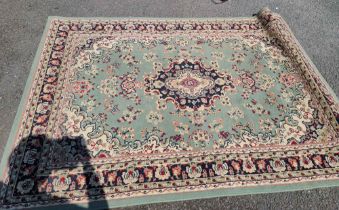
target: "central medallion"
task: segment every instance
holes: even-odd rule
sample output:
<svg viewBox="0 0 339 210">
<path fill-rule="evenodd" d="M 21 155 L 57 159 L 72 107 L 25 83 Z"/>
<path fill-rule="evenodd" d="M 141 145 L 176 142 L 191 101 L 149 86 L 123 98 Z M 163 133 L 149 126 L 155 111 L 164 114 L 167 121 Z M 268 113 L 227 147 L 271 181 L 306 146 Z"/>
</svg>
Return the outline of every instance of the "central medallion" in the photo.
<svg viewBox="0 0 339 210">
<path fill-rule="evenodd" d="M 206 68 L 199 62 L 190 62 L 186 60 L 180 63 L 174 62 L 170 64 L 169 68 L 159 70 L 153 75 L 147 76 L 145 79 L 145 91 L 147 94 L 160 96 L 158 104 L 162 101 L 171 102 L 179 109 L 197 110 L 209 107 L 214 104 L 214 100 L 220 98 L 224 90 L 233 89 L 234 87 L 232 83 L 231 76 L 213 69 Z"/>
<path fill-rule="evenodd" d="M 169 90 L 180 92 L 180 95 L 187 95 L 187 97 L 193 97 L 202 96 L 204 91 L 205 90 L 213 88 L 214 83 L 213 79 L 207 76 L 204 76 L 201 72 L 197 71 L 195 71 L 189 68 L 185 68 L 177 73 L 176 77 L 170 78 L 167 79 L 165 83 Z"/>
</svg>

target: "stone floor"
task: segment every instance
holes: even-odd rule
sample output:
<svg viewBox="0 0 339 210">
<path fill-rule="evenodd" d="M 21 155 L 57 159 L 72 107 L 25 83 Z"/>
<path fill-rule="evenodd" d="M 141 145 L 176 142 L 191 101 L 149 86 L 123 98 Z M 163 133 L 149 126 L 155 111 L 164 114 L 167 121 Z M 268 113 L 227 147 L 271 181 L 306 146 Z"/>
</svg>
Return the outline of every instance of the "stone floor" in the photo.
<svg viewBox="0 0 339 210">
<path fill-rule="evenodd" d="M 24 87 L 32 62 L 48 16 L 80 16 L 125 17 L 129 16 L 146 17 L 226 17 L 249 16 L 259 11 L 262 7 L 267 6 L 272 10 L 279 13 L 283 16 L 302 45 L 319 70 L 338 96 L 339 94 L 339 38 L 338 34 L 339 0 L 328 0 L 324 1 L 318 0 L 229 0 L 223 3 L 218 0 L 111 0 L 66 0 L 0 0 L 0 59 L 0 154 L 2 154 Z M 124 209 L 250 209 L 339 209 L 339 188 L 326 188 L 306 191 L 227 197 L 147 205 L 131 207 Z"/>
</svg>

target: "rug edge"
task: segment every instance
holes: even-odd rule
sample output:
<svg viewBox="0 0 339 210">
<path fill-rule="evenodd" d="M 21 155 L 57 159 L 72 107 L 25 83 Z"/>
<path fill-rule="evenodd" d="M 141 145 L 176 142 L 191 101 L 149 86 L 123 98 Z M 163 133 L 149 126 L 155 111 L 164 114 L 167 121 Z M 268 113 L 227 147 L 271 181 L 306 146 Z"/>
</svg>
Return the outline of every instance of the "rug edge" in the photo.
<svg viewBox="0 0 339 210">
<path fill-rule="evenodd" d="M 28 102 L 28 98 L 33 85 L 32 81 L 37 72 L 37 69 L 42 52 L 44 46 L 46 41 L 46 39 L 49 33 L 49 29 L 53 20 L 53 17 L 48 17 L 40 40 L 31 66 L 29 72 L 21 97 L 19 105 L 16 111 L 15 117 L 12 123 L 12 126 L 8 136 L 7 141 L 3 153 L 1 157 L 0 168 L 2 175 L 0 181 L 3 181 L 7 177 L 6 172 L 7 162 L 9 159 L 15 144 L 15 137 L 17 129 L 19 129 L 19 124 L 21 121 L 21 117 L 24 110 L 25 106 Z"/>
<path fill-rule="evenodd" d="M 112 208 L 127 207 L 132 206 L 162 203 L 176 202 L 193 200 L 202 199 L 207 199 L 220 197 L 233 196 L 239 196 L 271 193 L 292 192 L 304 190 L 308 190 L 332 187 L 339 187 L 339 179 L 335 179 L 333 180 L 326 180 L 315 182 L 313 181 L 290 184 L 270 185 L 264 185 L 249 187 L 238 188 L 220 189 L 209 190 L 192 192 L 184 192 L 175 194 L 173 193 L 154 195 L 149 195 L 130 198 L 105 200 L 101 200 L 88 202 L 77 203 L 53 204 L 48 206 L 44 206 L 36 207 L 33 209 L 46 210 L 56 210 L 60 209 L 60 204 L 64 210 L 82 209 L 87 208 L 93 209 Z"/>
<path fill-rule="evenodd" d="M 49 19 L 74 20 L 120 20 L 118 21 L 125 20 L 133 21 L 142 20 L 159 21 L 164 20 L 165 21 L 174 20 L 172 21 L 179 20 L 229 20 L 250 19 L 254 19 L 258 18 L 256 16 L 252 16 L 226 17 L 222 17 L 218 16 L 214 17 L 167 17 L 154 17 L 156 16 L 150 17 L 129 16 L 126 16 L 122 17 L 116 16 L 107 17 L 101 16 L 86 17 L 80 16 L 76 17 L 72 16 L 48 16 Z"/>
</svg>

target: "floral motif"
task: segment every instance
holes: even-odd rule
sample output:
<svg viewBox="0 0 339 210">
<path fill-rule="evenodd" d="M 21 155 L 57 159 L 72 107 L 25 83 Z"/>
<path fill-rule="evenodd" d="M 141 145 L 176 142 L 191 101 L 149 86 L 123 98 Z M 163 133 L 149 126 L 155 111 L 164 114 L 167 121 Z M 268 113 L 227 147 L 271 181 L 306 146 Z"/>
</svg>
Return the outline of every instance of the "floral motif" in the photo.
<svg viewBox="0 0 339 210">
<path fill-rule="evenodd" d="M 220 176 L 227 175 L 229 171 L 229 167 L 228 167 L 227 163 L 224 163 L 220 161 L 219 161 L 217 162 L 215 163 L 217 164 L 213 164 L 212 167 L 215 173 L 216 174 Z"/>
<path fill-rule="evenodd" d="M 117 77 L 113 77 L 110 79 L 106 79 L 101 81 L 101 83 L 99 87 L 100 91 L 105 94 L 111 96 L 115 96 L 117 95 L 119 91 L 118 87 L 119 87 L 118 79 Z"/>
<path fill-rule="evenodd" d="M 282 73 L 279 79 L 281 83 L 287 86 L 287 87 L 291 87 L 293 86 L 299 81 L 296 75 L 295 74 L 287 73 Z"/>
<path fill-rule="evenodd" d="M 82 175 L 78 175 L 80 176 L 77 176 L 76 181 L 79 186 L 80 190 L 81 189 L 86 185 L 86 176 Z"/>
<path fill-rule="evenodd" d="M 223 127 L 223 120 L 224 119 L 218 118 L 214 120 L 213 121 L 208 127 L 213 130 L 217 132 L 219 132 Z"/>
<path fill-rule="evenodd" d="M 309 158 L 304 156 L 304 157 L 301 158 L 300 165 L 304 168 L 308 169 L 313 167 L 313 163 L 312 162 Z"/>
<path fill-rule="evenodd" d="M 135 133 L 133 128 L 127 127 L 121 127 L 118 131 L 118 133 L 117 131 L 119 137 L 124 140 L 126 141 L 131 140 L 133 140 L 135 137 Z"/>
<path fill-rule="evenodd" d="M 196 111 L 198 112 L 193 112 L 193 113 L 189 115 L 190 123 L 194 124 L 196 126 L 202 126 L 205 122 L 206 121 L 204 115 L 200 112 Z"/>
<path fill-rule="evenodd" d="M 270 161 L 270 164 L 275 171 L 280 172 L 285 171 L 286 169 L 286 164 L 284 160 L 278 159 L 274 159 Z"/>
<path fill-rule="evenodd" d="M 49 103 L 47 102 L 46 102 L 39 104 L 39 106 L 37 108 L 37 113 L 41 114 L 45 114 L 50 110 Z"/>
<path fill-rule="evenodd" d="M 181 175 L 182 171 L 181 167 L 180 166 L 176 166 L 172 168 L 172 173 L 175 177 L 179 177 Z"/>
<path fill-rule="evenodd" d="M 22 194 L 26 194 L 31 191 L 34 186 L 34 180 L 30 179 L 27 179 L 23 180 L 19 182 L 18 181 L 17 187 L 16 189 Z"/>
<path fill-rule="evenodd" d="M 122 178 L 125 184 L 129 184 L 134 183 L 138 181 L 139 173 L 139 171 L 137 170 L 135 170 L 131 168 L 132 169 L 127 170 L 127 171 L 122 173 Z"/>
<path fill-rule="evenodd" d="M 66 176 L 59 176 L 61 177 L 56 177 L 53 181 L 53 186 L 54 190 L 59 191 L 64 191 L 68 189 L 71 183 L 71 178 Z"/>
<path fill-rule="evenodd" d="M 230 98 L 226 96 L 222 96 L 220 99 L 221 104 L 226 106 L 230 106 L 231 105 Z"/>
<path fill-rule="evenodd" d="M 159 179 L 160 180 L 167 180 L 170 176 L 170 170 L 169 172 L 168 167 L 162 165 L 158 167 L 155 171 L 155 177 Z"/>
<path fill-rule="evenodd" d="M 74 83 L 72 89 L 73 87 L 73 92 L 77 94 L 84 95 L 89 92 L 92 87 L 89 81 L 85 80 L 86 81 L 77 81 Z"/>
<path fill-rule="evenodd" d="M 155 171 L 151 168 L 145 168 L 143 172 L 144 172 L 146 178 L 151 179 L 153 178 L 153 171 Z"/>
<path fill-rule="evenodd" d="M 337 155 L 338 156 L 333 155 L 329 155 L 325 157 L 326 160 L 328 164 L 332 167 L 338 167 L 339 163 L 339 156 Z"/>
<path fill-rule="evenodd" d="M 188 134 L 189 130 L 189 126 L 186 124 L 182 124 L 184 123 L 174 121 L 173 124 L 175 127 L 175 131 L 180 133 L 181 134 Z"/>
<path fill-rule="evenodd" d="M 151 52 L 149 53 L 144 54 L 144 58 L 146 61 L 151 62 L 155 60 L 158 56 L 154 53 Z"/>
<path fill-rule="evenodd" d="M 228 115 L 231 116 L 229 117 L 234 119 L 243 118 L 244 116 L 244 115 L 243 111 L 238 108 L 232 108 L 228 113 Z"/>
<path fill-rule="evenodd" d="M 199 129 L 194 131 L 193 132 L 190 136 L 190 138 L 193 142 L 198 143 L 204 145 L 208 143 L 212 137 L 210 133 L 208 131 Z"/>
<path fill-rule="evenodd" d="M 197 178 L 201 177 L 202 173 L 202 167 L 199 165 L 193 164 L 189 166 L 186 166 L 186 171 L 188 175 L 188 177 L 193 178 Z"/>
<path fill-rule="evenodd" d="M 130 54 L 123 54 L 125 55 L 121 55 L 120 58 L 121 58 L 123 62 L 131 66 L 138 63 L 138 62 L 135 57 L 136 56 L 134 56 Z"/>
<path fill-rule="evenodd" d="M 156 125 L 163 121 L 164 118 L 163 117 L 160 113 L 152 111 L 147 115 L 147 118 L 146 118 L 148 122 L 153 124 Z"/>
<path fill-rule="evenodd" d="M 248 173 L 252 173 L 256 172 L 256 169 L 257 171 L 255 164 L 251 161 L 253 160 L 247 160 L 243 162 L 243 170 Z"/>
<path fill-rule="evenodd" d="M 124 78 L 120 85 L 122 90 L 127 94 L 131 94 L 132 92 L 136 92 L 136 83 L 135 79 L 130 77 L 125 77 L 127 78 Z"/>
<path fill-rule="evenodd" d="M 136 109 L 133 107 L 127 107 L 127 109 L 123 111 L 122 116 L 123 117 L 121 117 L 116 121 L 121 122 L 126 122 L 130 124 L 131 123 L 138 118 L 136 117 L 143 111 L 140 109 Z"/>
</svg>

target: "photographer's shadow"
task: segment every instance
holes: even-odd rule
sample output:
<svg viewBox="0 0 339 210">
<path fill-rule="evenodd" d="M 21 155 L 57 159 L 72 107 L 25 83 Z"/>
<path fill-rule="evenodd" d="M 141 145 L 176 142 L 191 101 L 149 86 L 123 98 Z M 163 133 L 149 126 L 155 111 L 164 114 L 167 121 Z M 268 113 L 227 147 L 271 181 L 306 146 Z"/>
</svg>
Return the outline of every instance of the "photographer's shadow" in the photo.
<svg viewBox="0 0 339 210">
<path fill-rule="evenodd" d="M 86 145 L 86 143 L 82 137 L 64 137 L 60 139 L 48 139 L 43 135 L 38 136 L 31 136 L 21 140 L 12 152 L 9 161 L 10 169 L 8 173 L 10 174 L 8 184 L 1 183 L 1 204 L 8 207 L 23 208 L 32 207 L 36 209 L 42 208 L 55 209 L 107 209 L 108 205 L 105 196 L 103 185 L 107 181 L 102 172 L 95 170 L 95 166 L 90 164 L 91 155 Z M 85 207 L 76 203 L 87 203 Z M 82 200 L 86 198 L 90 198 L 90 202 Z M 20 199 L 15 201 L 13 198 Z"/>
</svg>

